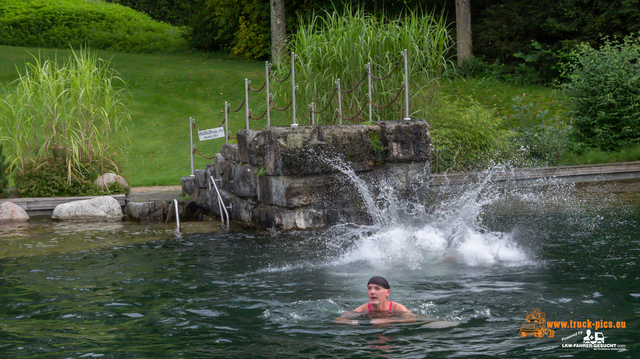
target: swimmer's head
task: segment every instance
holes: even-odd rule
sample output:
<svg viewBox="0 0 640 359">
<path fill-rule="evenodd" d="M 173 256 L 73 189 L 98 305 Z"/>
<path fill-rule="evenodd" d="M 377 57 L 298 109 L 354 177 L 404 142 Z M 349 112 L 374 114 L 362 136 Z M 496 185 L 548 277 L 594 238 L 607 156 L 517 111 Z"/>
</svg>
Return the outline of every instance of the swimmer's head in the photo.
<svg viewBox="0 0 640 359">
<path fill-rule="evenodd" d="M 371 285 L 372 284 L 377 285 L 381 287 L 386 289 L 390 289 L 390 286 L 388 282 L 385 278 L 378 276 L 374 276 L 368 281 L 367 286 Z"/>
</svg>

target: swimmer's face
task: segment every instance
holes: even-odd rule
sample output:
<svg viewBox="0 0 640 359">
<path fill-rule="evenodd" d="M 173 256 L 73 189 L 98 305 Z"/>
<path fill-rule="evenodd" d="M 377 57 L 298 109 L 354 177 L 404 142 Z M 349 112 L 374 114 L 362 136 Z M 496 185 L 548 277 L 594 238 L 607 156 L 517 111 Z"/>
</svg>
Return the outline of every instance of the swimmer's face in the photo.
<svg viewBox="0 0 640 359">
<path fill-rule="evenodd" d="M 380 301 L 386 300 L 386 299 L 390 294 L 390 289 L 387 289 L 375 284 L 369 284 L 367 288 L 368 298 L 369 298 L 369 302 L 373 304 L 378 304 L 382 302 Z"/>
</svg>

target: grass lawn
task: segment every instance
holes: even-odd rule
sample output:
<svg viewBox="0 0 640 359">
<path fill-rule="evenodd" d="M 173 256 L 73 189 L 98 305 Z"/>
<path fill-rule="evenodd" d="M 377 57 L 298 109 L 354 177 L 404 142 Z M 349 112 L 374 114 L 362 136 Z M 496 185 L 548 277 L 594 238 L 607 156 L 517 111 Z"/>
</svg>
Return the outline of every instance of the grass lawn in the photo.
<svg viewBox="0 0 640 359">
<path fill-rule="evenodd" d="M 111 60 L 111 65 L 126 82 L 132 99 L 128 100 L 132 121 L 128 126 L 130 142 L 127 153 L 120 155 L 118 160 L 122 168 L 123 175 L 132 186 L 164 185 L 175 185 L 180 183 L 180 178 L 190 174 L 189 140 L 189 117 L 195 118 L 199 127 L 203 129 L 219 127 L 223 120 L 224 100 L 237 107 L 244 97 L 244 77 L 252 79 L 254 83 L 262 83 L 265 63 L 256 61 L 230 60 L 223 56 L 211 54 L 159 55 L 117 53 L 97 50 L 100 57 Z M 24 62 L 32 60 L 32 54 L 44 58 L 65 58 L 71 51 L 0 46 L 0 84 L 8 85 L 17 78 L 18 70 L 24 71 Z M 197 143 L 197 133 L 194 133 L 197 148 L 207 156 L 212 156 L 220 150 L 225 139 L 218 139 Z M 237 130 L 244 127 L 244 110 L 230 117 L 230 130 L 235 134 Z M 194 158 L 194 168 L 202 168 L 213 161 L 203 159 L 196 154 Z M 252 128 L 263 128 L 264 124 L 252 124 Z"/>
<path fill-rule="evenodd" d="M 189 138 L 189 117 L 195 118 L 201 130 L 220 126 L 223 120 L 224 101 L 230 101 L 233 110 L 240 105 L 244 96 L 244 77 L 253 81 L 253 87 L 258 88 L 264 81 L 264 63 L 258 61 L 234 60 L 222 55 L 196 53 L 179 55 L 132 54 L 97 51 L 100 57 L 111 60 L 111 65 L 126 82 L 131 98 L 128 104 L 133 121 L 128 125 L 130 142 L 127 152 L 118 158 L 124 176 L 131 186 L 178 185 L 182 176 L 190 175 Z M 566 110 L 563 96 L 554 89 L 537 86 L 518 86 L 484 79 L 442 81 L 441 96 L 449 99 L 462 98 L 473 98 L 483 106 L 494 108 L 499 116 L 509 116 L 511 112 L 512 98 L 518 96 L 539 104 L 541 109 L 549 109 L 551 113 L 561 114 Z M 25 61 L 31 61 L 33 55 L 45 58 L 65 58 L 71 51 L 0 46 L 0 85 L 8 85 L 17 78 L 17 70 L 23 71 Z M 194 132 L 197 149 L 211 157 L 221 149 L 224 139 L 199 142 Z M 245 125 L 243 108 L 239 113 L 230 114 L 230 131 L 233 135 Z M 253 105 L 264 102 L 264 92 L 251 95 L 252 108 L 256 108 L 255 115 L 260 115 L 263 110 Z M 202 168 L 213 161 L 203 159 L 196 154 L 194 168 Z M 250 124 L 252 129 L 261 129 L 267 124 L 265 119 Z M 302 117 L 306 109 L 298 109 L 298 117 Z"/>
<path fill-rule="evenodd" d="M 566 96 L 559 90 L 552 87 L 539 86 L 535 85 L 516 85 L 499 81 L 492 79 L 480 78 L 482 79 L 471 78 L 465 79 L 459 78 L 443 84 L 441 91 L 441 95 L 452 99 L 462 98 L 463 100 L 472 98 L 481 105 L 487 108 L 494 109 L 499 117 L 507 116 L 509 118 L 512 114 L 513 99 L 520 96 L 526 104 L 532 103 L 537 104 L 539 110 L 548 110 L 550 116 L 566 117 L 567 107 Z"/>
</svg>

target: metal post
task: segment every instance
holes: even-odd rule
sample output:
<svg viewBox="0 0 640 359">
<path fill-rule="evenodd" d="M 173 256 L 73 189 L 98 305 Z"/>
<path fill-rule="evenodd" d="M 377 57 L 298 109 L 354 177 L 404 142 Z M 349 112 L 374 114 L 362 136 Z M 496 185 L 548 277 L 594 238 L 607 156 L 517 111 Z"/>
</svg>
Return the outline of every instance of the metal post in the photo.
<svg viewBox="0 0 640 359">
<path fill-rule="evenodd" d="M 404 58 L 405 80 L 404 82 L 405 86 L 405 116 L 404 120 L 410 120 L 409 113 L 409 77 L 408 60 L 407 49 L 404 49 L 403 54 Z"/>
<path fill-rule="evenodd" d="M 246 77 L 245 80 L 245 99 L 246 119 L 246 128 L 248 131 L 249 127 L 249 122 L 250 118 L 249 117 L 250 113 L 249 108 L 249 95 L 248 93 L 249 81 Z"/>
<path fill-rule="evenodd" d="M 369 110 L 369 121 L 372 122 L 372 111 L 373 113 L 372 106 L 372 88 L 371 67 L 371 63 L 367 63 L 366 68 L 367 68 L 368 76 L 368 92 L 369 106 L 368 104 Z"/>
<path fill-rule="evenodd" d="M 314 125 L 315 123 L 315 112 L 314 114 L 315 109 L 314 102 L 311 102 L 311 124 Z"/>
<path fill-rule="evenodd" d="M 190 129 L 190 149 L 191 169 L 191 176 L 194 176 L 194 163 L 193 154 L 194 150 L 193 139 L 193 124 L 195 121 L 194 119 L 190 117 L 189 119 Z"/>
<path fill-rule="evenodd" d="M 292 124 L 296 124 L 296 98 L 295 94 L 296 90 L 295 75 L 295 53 L 291 51 L 291 70 L 292 92 L 292 108 L 293 120 Z"/>
<path fill-rule="evenodd" d="M 175 208 L 176 222 L 177 228 L 175 229 L 179 232 L 181 227 L 180 224 L 179 218 L 178 201 L 175 199 L 173 200 Z"/>
<path fill-rule="evenodd" d="M 340 79 L 337 79 L 336 83 L 337 87 L 338 97 L 339 108 L 338 106 L 339 120 L 339 124 L 342 125 L 342 103 L 341 94 Z"/>
<path fill-rule="evenodd" d="M 265 62 L 266 88 L 266 103 L 267 109 L 266 107 L 267 117 L 267 126 L 270 126 L 270 88 L 269 77 L 270 79 L 269 72 L 269 62 L 267 61 Z"/>
<path fill-rule="evenodd" d="M 225 101 L 225 109 L 224 107 L 225 115 L 225 143 L 228 144 L 229 142 L 228 122 L 228 107 L 229 105 L 227 101 Z"/>
</svg>

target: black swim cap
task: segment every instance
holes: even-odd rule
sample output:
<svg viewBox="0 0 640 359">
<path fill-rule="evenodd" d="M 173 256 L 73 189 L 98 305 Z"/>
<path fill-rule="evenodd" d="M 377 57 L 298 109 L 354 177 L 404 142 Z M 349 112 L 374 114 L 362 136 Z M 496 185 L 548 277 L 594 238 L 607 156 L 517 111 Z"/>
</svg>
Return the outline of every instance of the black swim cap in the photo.
<svg viewBox="0 0 640 359">
<path fill-rule="evenodd" d="M 390 286 L 388 282 L 385 278 L 378 276 L 374 276 L 368 281 L 367 285 L 368 287 L 371 283 L 372 284 L 378 285 L 386 289 L 390 289 Z"/>
</svg>

